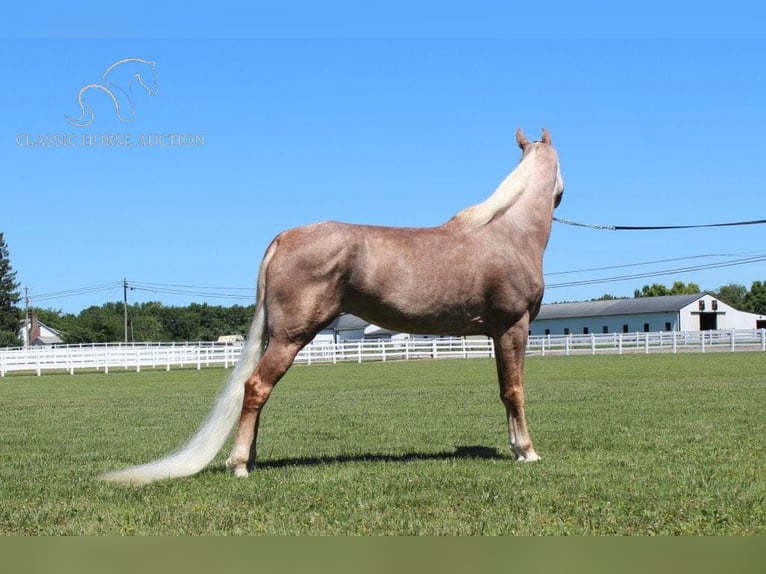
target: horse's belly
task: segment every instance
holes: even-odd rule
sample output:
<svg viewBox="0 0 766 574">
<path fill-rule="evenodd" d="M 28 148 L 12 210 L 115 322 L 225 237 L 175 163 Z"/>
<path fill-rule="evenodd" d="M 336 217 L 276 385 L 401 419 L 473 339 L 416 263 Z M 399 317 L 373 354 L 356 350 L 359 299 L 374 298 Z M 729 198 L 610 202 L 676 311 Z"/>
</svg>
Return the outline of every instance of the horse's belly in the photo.
<svg viewBox="0 0 766 574">
<path fill-rule="evenodd" d="M 416 296 L 398 297 L 394 294 L 371 296 L 359 295 L 348 297 L 343 306 L 344 311 L 357 315 L 381 327 L 396 331 L 417 334 L 465 335 L 488 334 L 490 330 L 487 312 L 481 306 L 446 300 L 420 293 Z"/>
</svg>

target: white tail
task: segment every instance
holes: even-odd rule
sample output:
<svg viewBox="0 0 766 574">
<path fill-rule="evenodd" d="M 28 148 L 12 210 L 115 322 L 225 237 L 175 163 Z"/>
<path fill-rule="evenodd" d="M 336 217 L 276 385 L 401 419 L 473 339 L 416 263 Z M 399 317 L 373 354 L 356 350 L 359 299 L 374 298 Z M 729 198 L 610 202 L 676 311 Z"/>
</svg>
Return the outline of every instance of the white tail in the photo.
<svg viewBox="0 0 766 574">
<path fill-rule="evenodd" d="M 237 365 L 219 394 L 215 404 L 207 419 L 189 441 L 175 452 L 160 459 L 140 465 L 102 474 L 99 479 L 127 484 L 138 485 L 156 481 L 193 475 L 203 469 L 219 452 L 228 438 L 241 412 L 245 382 L 255 369 L 262 355 L 266 338 L 266 311 L 264 302 L 265 282 L 265 269 L 274 251 L 274 245 L 268 251 L 261 264 L 259 275 L 257 300 L 255 316 L 251 325 L 247 341 Z"/>
</svg>

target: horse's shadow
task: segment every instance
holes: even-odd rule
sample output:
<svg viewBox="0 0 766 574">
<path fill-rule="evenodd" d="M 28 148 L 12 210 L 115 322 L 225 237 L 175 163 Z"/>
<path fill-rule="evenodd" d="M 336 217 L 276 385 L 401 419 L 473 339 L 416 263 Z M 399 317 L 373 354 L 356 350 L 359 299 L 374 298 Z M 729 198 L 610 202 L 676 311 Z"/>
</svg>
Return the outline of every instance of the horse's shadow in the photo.
<svg viewBox="0 0 766 574">
<path fill-rule="evenodd" d="M 289 467 L 309 467 L 366 462 L 381 462 L 404 463 L 423 461 L 466 459 L 482 459 L 486 460 L 506 458 L 495 448 L 476 445 L 470 446 L 457 446 L 454 450 L 433 453 L 415 452 L 410 452 L 402 454 L 390 454 L 376 453 L 330 456 L 302 457 L 294 457 L 259 460 L 256 465 L 256 469 L 277 469 Z M 229 472 L 225 467 L 215 467 L 207 469 L 208 472 Z"/>
</svg>

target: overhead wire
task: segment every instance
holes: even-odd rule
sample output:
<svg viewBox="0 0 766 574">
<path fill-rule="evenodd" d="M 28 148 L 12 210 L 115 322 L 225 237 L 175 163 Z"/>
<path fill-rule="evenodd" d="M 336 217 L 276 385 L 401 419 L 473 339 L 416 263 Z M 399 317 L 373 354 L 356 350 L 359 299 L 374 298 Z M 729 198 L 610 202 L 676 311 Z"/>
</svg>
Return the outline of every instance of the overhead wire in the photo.
<svg viewBox="0 0 766 574">
<path fill-rule="evenodd" d="M 670 275 L 682 273 L 742 265 L 766 261 L 766 254 L 738 259 L 733 261 L 721 262 L 695 266 L 682 267 L 649 272 L 597 278 L 585 280 L 546 284 L 546 288 L 557 288 L 579 286 L 646 278 Z"/>
</svg>

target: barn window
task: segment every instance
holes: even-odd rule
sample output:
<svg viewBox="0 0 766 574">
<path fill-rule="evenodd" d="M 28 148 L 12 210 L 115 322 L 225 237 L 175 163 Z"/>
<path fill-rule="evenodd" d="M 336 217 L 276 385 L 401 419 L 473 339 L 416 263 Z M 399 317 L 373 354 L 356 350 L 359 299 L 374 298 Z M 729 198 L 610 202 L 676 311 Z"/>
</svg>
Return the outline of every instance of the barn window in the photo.
<svg viewBox="0 0 766 574">
<path fill-rule="evenodd" d="M 670 331 L 672 330 L 672 326 L 670 322 L 666 322 L 665 325 L 665 329 L 666 331 Z"/>
<path fill-rule="evenodd" d="M 565 335 L 569 335 L 570 333 L 570 329 L 568 328 L 564 328 L 564 333 Z"/>
<path fill-rule="evenodd" d="M 713 300 L 711 303 L 713 312 L 714 311 L 717 311 L 718 307 L 718 302 L 717 300 Z"/>
<path fill-rule="evenodd" d="M 704 300 L 700 300 L 698 303 L 698 308 L 700 311 L 704 311 L 705 309 L 705 302 Z"/>
<path fill-rule="evenodd" d="M 547 335 L 545 336 L 550 335 L 550 329 L 545 329 L 544 334 Z"/>
<path fill-rule="evenodd" d="M 643 328 L 644 332 L 649 332 L 650 330 L 650 324 L 648 323 L 644 323 Z"/>
<path fill-rule="evenodd" d="M 588 333 L 589 335 L 589 329 L 588 327 L 584 327 L 583 330 L 583 334 L 587 335 Z"/>
<path fill-rule="evenodd" d="M 608 326 L 604 325 L 602 328 L 602 332 L 605 334 L 607 334 L 609 331 Z"/>
<path fill-rule="evenodd" d="M 622 332 L 624 333 L 628 333 L 629 331 L 629 325 L 627 324 L 623 324 L 622 328 Z"/>
</svg>

